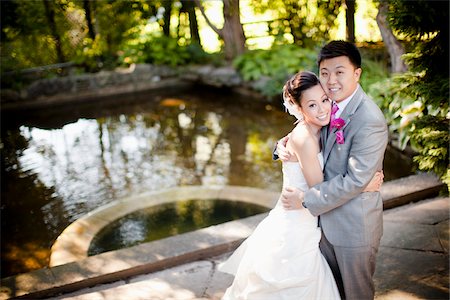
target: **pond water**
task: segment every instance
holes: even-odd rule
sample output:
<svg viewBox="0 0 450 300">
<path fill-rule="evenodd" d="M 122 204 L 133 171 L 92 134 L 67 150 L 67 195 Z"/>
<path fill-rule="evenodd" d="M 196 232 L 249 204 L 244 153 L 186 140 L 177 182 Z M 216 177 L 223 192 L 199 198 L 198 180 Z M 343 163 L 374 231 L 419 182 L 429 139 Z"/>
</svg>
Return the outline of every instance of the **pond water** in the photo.
<svg viewBox="0 0 450 300">
<path fill-rule="evenodd" d="M 43 267 L 48 264 L 51 245 L 64 228 L 84 214 L 111 201 L 135 194 L 183 185 L 235 185 L 255 187 L 279 191 L 281 187 L 280 163 L 272 161 L 271 154 L 275 141 L 286 134 L 292 127 L 293 119 L 282 111 L 278 102 L 274 107 L 260 101 L 221 90 L 210 90 L 198 87 L 190 90 L 182 89 L 117 97 L 95 102 L 17 113 L 2 113 L 1 120 L 1 243 L 1 276 L 5 277 Z M 411 174 L 411 161 L 395 151 L 388 151 L 386 161 L 394 164 L 385 166 L 385 181 Z"/>
<path fill-rule="evenodd" d="M 152 241 L 214 225 L 223 223 L 234 220 L 240 219 L 268 211 L 268 207 L 247 203 L 216 199 L 210 200 L 195 200 L 181 201 L 151 207 L 137 211 L 115 221 L 103 229 L 95 236 L 90 245 L 88 252 L 89 256 L 109 251 L 133 246 L 140 243 Z"/>
</svg>

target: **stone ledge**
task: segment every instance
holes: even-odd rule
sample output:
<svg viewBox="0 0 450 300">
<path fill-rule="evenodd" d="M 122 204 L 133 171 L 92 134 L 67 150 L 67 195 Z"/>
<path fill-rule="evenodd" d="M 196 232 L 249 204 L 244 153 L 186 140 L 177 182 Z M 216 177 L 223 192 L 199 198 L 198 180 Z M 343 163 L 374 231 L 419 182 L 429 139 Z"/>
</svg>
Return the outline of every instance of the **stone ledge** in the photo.
<svg viewBox="0 0 450 300">
<path fill-rule="evenodd" d="M 233 221 L 156 241 L 142 244 L 132 247 L 104 253 L 66 264 L 9 277 L 1 280 L 1 290 L 0 299 L 7 299 L 11 297 L 18 299 L 24 299 L 46 297 L 69 292 L 107 282 L 111 282 L 136 275 L 158 271 L 178 265 L 222 254 L 233 250 L 253 231 L 256 226 L 268 213 L 264 213 L 244 219 Z"/>
<path fill-rule="evenodd" d="M 80 91 L 76 93 L 59 94 L 48 96 L 40 96 L 35 99 L 22 99 L 15 101 L 1 103 L 1 111 L 19 111 L 50 107 L 54 107 L 58 105 L 65 105 L 71 103 L 79 103 L 96 101 L 111 97 L 117 97 L 121 95 L 133 94 L 148 91 L 157 91 L 163 89 L 176 87 L 177 88 L 187 88 L 192 86 L 192 83 L 184 82 L 178 78 L 168 78 L 156 81 L 126 83 L 118 85 L 105 87 L 100 89 Z"/>
<path fill-rule="evenodd" d="M 267 214 L 260 214 L 255 216 L 214 226 L 152 242 L 142 244 L 128 248 L 104 253 L 61 265 L 37 270 L 32 272 L 4 278 L 1 282 L 0 299 L 16 298 L 21 299 L 44 297 L 70 292 L 89 287 L 102 283 L 112 282 L 129 277 L 161 270 L 182 264 L 218 255 L 235 249 L 253 230 L 256 226 Z M 429 174 L 418 174 L 391 181 L 384 184 L 381 191 L 384 199 L 385 209 L 435 196 L 444 186 L 437 177 Z M 247 195 L 246 191 L 257 190 L 250 188 L 238 187 L 236 194 L 232 192 L 232 188 L 217 189 L 224 197 L 227 193 L 231 197 L 240 198 L 237 194 Z M 280 193 L 256 191 L 258 197 L 265 194 L 277 195 Z M 185 187 L 185 192 L 190 188 L 195 187 Z"/>
<path fill-rule="evenodd" d="M 437 176 L 427 173 L 420 173 L 422 174 L 413 175 L 390 181 L 383 183 L 381 191 L 384 209 L 388 209 L 430 197 L 436 195 L 446 186 L 441 182 Z"/>
<path fill-rule="evenodd" d="M 52 246 L 49 265 L 51 267 L 83 259 L 87 257 L 90 244 L 92 240 L 99 231 L 107 225 L 124 216 L 140 209 L 172 202 L 190 200 L 204 200 L 219 199 L 231 201 L 239 201 L 251 203 L 267 207 L 272 208 L 278 198 L 279 193 L 272 192 L 255 188 L 232 186 L 186 186 L 161 190 L 121 199 L 100 207 L 78 219 L 67 227 L 60 235 Z"/>
</svg>

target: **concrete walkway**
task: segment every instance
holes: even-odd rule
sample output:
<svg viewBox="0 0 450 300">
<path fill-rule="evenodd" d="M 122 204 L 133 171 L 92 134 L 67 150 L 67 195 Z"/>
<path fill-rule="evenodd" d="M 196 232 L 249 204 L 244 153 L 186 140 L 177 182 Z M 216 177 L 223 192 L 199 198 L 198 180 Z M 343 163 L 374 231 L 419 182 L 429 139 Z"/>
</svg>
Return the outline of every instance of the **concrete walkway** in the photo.
<svg viewBox="0 0 450 300">
<path fill-rule="evenodd" d="M 111 221 L 123 210 L 141 207 L 132 201 L 119 202 L 115 206 L 100 208 L 100 212 L 110 212 L 106 215 L 91 213 L 81 220 L 88 221 L 84 226 L 68 226 L 76 228 L 64 236 L 76 243 L 60 249 L 58 258 L 80 254 L 85 257 L 59 265 L 46 267 L 0 280 L 0 300 L 7 299 L 142 299 L 218 299 L 232 280 L 231 276 L 217 272 L 215 266 L 229 256 L 231 251 L 253 232 L 254 228 L 268 213 L 261 214 L 134 246 L 87 257 L 85 253 L 77 253 L 84 247 L 76 247 L 83 239 L 79 235 L 89 234 L 98 222 Z M 408 298 L 409 287 L 417 287 L 420 296 L 429 289 L 438 296 L 423 297 L 439 299 L 441 293 L 448 294 L 448 230 L 449 198 L 434 198 L 444 186 L 435 175 L 422 173 L 384 183 L 381 190 L 385 212 L 385 233 L 380 251 L 377 275 L 377 297 Z M 209 199 L 224 199 L 248 202 L 265 200 L 276 201 L 279 194 L 246 187 L 224 187 L 206 192 L 204 187 L 186 187 L 167 192 L 172 196 L 164 199 L 174 201 L 181 195 L 185 197 L 201 194 Z M 434 204 L 407 204 L 424 199 Z M 410 265 L 419 269 L 412 271 L 404 268 Z M 151 198 L 157 197 L 153 194 L 139 196 Z M 414 288 L 411 293 L 415 296 Z"/>
<path fill-rule="evenodd" d="M 446 197 L 437 197 L 391 209 L 385 210 L 384 215 L 384 233 L 378 257 L 375 277 L 376 291 L 376 299 L 384 300 L 399 299 L 449 299 L 449 220 L 450 198 Z M 220 299 L 227 287 L 231 284 L 233 277 L 217 271 L 216 266 L 231 254 L 230 253 L 181 265 L 158 272 L 138 276 L 108 284 L 99 285 L 49 299 L 85 300 L 106 299 L 165 299 Z"/>
</svg>

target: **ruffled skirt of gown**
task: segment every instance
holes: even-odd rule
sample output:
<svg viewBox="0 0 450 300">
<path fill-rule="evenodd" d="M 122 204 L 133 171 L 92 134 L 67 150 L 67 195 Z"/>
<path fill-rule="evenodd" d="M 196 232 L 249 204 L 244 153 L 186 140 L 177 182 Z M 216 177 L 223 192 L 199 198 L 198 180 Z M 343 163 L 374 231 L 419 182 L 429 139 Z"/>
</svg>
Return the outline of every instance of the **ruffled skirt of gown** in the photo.
<svg viewBox="0 0 450 300">
<path fill-rule="evenodd" d="M 220 271 L 235 275 L 234 281 L 224 294 L 223 299 L 259 299 L 264 300 L 277 299 L 318 299 L 322 300 L 333 299 L 341 299 L 332 273 L 327 262 L 320 252 L 319 245 L 321 234 L 317 217 L 312 216 L 307 209 L 295 210 L 288 211 L 283 208 L 279 200 L 275 208 L 271 210 L 268 216 L 257 226 L 255 230 L 219 268 Z M 299 188 L 304 186 L 299 186 L 298 181 L 304 182 L 297 165 L 283 163 L 283 173 L 285 173 L 285 183 L 293 185 L 292 177 L 296 180 Z"/>
</svg>

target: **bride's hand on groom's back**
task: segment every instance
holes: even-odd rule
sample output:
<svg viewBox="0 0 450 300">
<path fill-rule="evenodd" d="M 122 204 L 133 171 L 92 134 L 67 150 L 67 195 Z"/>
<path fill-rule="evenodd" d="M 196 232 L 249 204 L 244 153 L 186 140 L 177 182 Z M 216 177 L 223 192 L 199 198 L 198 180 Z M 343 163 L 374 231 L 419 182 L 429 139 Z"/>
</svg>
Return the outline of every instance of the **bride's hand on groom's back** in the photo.
<svg viewBox="0 0 450 300">
<path fill-rule="evenodd" d="M 299 190 L 298 188 L 290 187 L 286 187 L 282 189 L 281 197 L 281 201 L 284 208 L 284 209 L 289 210 L 293 210 L 304 209 L 303 205 L 302 204 L 304 195 L 303 191 Z"/>
<path fill-rule="evenodd" d="M 276 146 L 276 150 L 278 157 L 281 161 L 290 161 L 293 159 L 293 155 L 289 152 L 286 146 L 289 138 L 289 134 L 278 141 Z"/>
<path fill-rule="evenodd" d="M 382 169 L 381 171 L 377 171 L 372 179 L 366 187 L 363 192 L 376 192 L 380 191 L 382 183 L 383 183 L 384 179 L 384 174 Z"/>
</svg>

